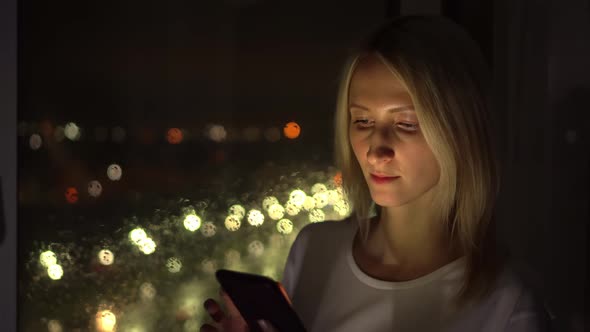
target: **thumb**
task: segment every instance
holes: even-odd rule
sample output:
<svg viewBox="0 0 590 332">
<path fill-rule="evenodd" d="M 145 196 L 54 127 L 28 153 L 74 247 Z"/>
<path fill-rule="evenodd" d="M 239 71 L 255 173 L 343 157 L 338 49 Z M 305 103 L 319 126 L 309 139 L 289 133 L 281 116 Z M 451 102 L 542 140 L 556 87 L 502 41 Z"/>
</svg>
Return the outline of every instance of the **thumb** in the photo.
<svg viewBox="0 0 590 332">
<path fill-rule="evenodd" d="M 265 320 L 258 320 L 257 322 L 263 332 L 279 332 L 269 321 Z"/>
</svg>

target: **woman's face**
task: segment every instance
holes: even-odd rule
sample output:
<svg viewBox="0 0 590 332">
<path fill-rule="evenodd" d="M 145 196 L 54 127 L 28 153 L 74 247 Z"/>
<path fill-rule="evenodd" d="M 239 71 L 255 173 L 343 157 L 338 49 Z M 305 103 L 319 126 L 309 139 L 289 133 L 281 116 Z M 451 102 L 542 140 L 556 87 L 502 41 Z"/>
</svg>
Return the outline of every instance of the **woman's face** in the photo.
<svg viewBox="0 0 590 332">
<path fill-rule="evenodd" d="M 368 56 L 360 59 L 351 79 L 349 93 L 349 109 L 351 118 L 349 130 L 349 136 L 353 151 L 359 163 L 373 199 L 378 206 L 389 207 L 401 206 L 415 200 L 434 187 L 438 182 L 440 172 L 438 164 L 421 131 L 411 98 L 407 91 L 377 56 Z"/>
</svg>

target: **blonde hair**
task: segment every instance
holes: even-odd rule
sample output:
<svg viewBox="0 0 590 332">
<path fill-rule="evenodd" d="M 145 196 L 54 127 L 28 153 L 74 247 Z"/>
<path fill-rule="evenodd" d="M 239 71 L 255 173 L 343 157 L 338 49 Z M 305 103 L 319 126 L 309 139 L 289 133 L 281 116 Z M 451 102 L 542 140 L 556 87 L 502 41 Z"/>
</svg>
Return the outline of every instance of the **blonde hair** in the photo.
<svg viewBox="0 0 590 332">
<path fill-rule="evenodd" d="M 348 97 L 350 81 L 359 58 L 368 55 L 376 55 L 389 67 L 393 75 L 402 82 L 411 96 L 424 137 L 440 166 L 440 176 L 438 184 L 435 188 L 433 211 L 437 214 L 437 220 L 444 222 L 453 244 L 460 246 L 466 257 L 466 272 L 463 285 L 457 296 L 457 304 L 464 304 L 487 294 L 496 276 L 501 260 L 496 256 L 495 239 L 495 223 L 493 211 L 500 184 L 500 170 L 492 134 L 489 100 L 490 89 L 486 63 L 476 44 L 466 32 L 450 21 L 440 17 L 418 16 L 407 16 L 388 21 L 368 38 L 366 42 L 350 56 L 344 68 L 339 88 L 335 121 L 335 154 L 337 167 L 341 170 L 344 190 L 352 206 L 354 215 L 358 221 L 362 239 L 366 242 L 368 234 L 368 221 L 374 207 L 378 215 L 381 209 L 374 204 L 359 164 L 354 155 L 349 139 L 350 114 Z"/>
</svg>

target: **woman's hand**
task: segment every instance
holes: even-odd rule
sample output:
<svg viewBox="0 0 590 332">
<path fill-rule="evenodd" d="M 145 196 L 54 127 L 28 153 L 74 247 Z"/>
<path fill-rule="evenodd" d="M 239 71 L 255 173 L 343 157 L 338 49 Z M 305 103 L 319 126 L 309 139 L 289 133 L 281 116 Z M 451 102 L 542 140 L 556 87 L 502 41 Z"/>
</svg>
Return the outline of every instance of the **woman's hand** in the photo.
<svg viewBox="0 0 590 332">
<path fill-rule="evenodd" d="M 207 324 L 202 325 L 201 332 L 249 332 L 249 328 L 246 322 L 243 318 L 231 299 L 224 291 L 220 291 L 220 295 L 227 310 L 227 313 L 223 312 L 219 304 L 214 299 L 207 299 L 204 303 L 205 308 L 215 323 L 213 325 Z M 279 332 L 271 326 L 271 324 L 265 321 L 258 321 L 259 324 L 263 332 Z"/>
</svg>

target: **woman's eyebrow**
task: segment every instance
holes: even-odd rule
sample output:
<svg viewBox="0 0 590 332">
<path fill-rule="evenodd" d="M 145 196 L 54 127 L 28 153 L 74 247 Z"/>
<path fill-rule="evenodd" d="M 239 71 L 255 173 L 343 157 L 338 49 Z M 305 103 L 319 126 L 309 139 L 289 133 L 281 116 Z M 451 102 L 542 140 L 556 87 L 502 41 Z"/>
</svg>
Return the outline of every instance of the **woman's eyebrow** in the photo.
<svg viewBox="0 0 590 332">
<path fill-rule="evenodd" d="M 406 111 L 414 111 L 414 106 L 412 105 L 403 105 L 405 106 L 400 106 L 391 108 L 387 110 L 388 112 L 392 113 Z M 351 103 L 348 108 L 357 108 L 366 111 L 370 111 L 370 109 L 361 105 L 355 103 Z"/>
</svg>

